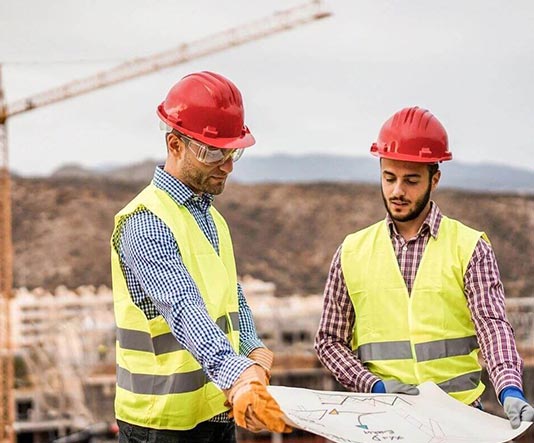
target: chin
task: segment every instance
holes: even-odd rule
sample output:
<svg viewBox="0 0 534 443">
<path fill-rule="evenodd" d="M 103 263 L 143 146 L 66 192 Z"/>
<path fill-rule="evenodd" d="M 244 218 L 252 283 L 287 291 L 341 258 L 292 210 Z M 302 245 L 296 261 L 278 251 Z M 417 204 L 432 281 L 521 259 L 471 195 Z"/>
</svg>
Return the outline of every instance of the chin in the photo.
<svg viewBox="0 0 534 443">
<path fill-rule="evenodd" d="M 213 195 L 218 195 L 222 193 L 224 189 L 224 184 L 223 184 L 219 186 L 215 186 L 210 189 L 207 190 L 207 192 Z"/>
<path fill-rule="evenodd" d="M 394 207 L 390 207 L 389 209 L 391 214 L 401 217 L 408 215 L 410 211 L 408 210 L 403 209 Z"/>
</svg>

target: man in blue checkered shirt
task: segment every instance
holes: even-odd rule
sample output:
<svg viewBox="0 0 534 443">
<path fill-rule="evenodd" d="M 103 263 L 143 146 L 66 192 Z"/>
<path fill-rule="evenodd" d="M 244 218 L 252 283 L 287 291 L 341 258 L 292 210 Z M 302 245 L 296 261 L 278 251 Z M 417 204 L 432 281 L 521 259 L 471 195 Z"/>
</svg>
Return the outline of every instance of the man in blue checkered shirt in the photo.
<svg viewBox="0 0 534 443">
<path fill-rule="evenodd" d="M 115 408 L 120 431 L 119 441 L 182 442 L 192 443 L 235 442 L 235 423 L 252 431 L 290 432 L 280 408 L 267 390 L 273 355 L 258 338 L 251 313 L 237 278 L 230 234 L 225 221 L 212 205 L 213 196 L 222 193 L 229 174 L 245 148 L 256 142 L 244 122 L 244 110 L 240 92 L 232 82 L 221 75 L 209 72 L 199 72 L 185 77 L 173 86 L 157 110 L 166 130 L 167 159 L 165 165 L 156 169 L 152 183 L 116 215 L 112 244 L 112 261 L 114 305 L 117 328 L 117 388 Z"/>
</svg>

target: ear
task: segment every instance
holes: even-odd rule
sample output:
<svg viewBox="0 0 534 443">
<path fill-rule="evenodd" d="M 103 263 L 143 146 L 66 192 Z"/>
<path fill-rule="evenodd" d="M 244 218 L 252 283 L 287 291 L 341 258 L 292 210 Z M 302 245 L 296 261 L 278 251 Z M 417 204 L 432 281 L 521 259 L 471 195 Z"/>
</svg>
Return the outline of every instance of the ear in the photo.
<svg viewBox="0 0 534 443">
<path fill-rule="evenodd" d="M 168 153 L 173 156 L 179 158 L 183 155 L 183 154 L 185 147 L 182 141 L 176 135 L 172 133 L 168 133 L 166 137 Z"/>
<path fill-rule="evenodd" d="M 439 181 L 441 177 L 441 171 L 439 170 L 433 175 L 432 180 L 432 191 L 433 191 L 437 188 Z"/>
</svg>

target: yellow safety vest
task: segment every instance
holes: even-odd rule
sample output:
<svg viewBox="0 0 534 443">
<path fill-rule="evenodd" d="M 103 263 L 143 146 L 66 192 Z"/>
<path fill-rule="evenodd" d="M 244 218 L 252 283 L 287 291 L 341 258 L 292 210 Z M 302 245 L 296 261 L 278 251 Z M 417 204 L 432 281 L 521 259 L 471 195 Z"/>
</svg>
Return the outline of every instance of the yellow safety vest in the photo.
<svg viewBox="0 0 534 443">
<path fill-rule="evenodd" d="M 485 234 L 469 228 L 457 221 L 443 216 L 437 237 L 430 237 L 424 251 L 410 295 L 398 265 L 386 222 L 382 221 L 346 237 L 342 245 L 341 260 L 342 271 L 355 312 L 355 322 L 352 341 L 352 349 L 371 372 L 382 379 L 396 379 L 404 383 L 417 385 L 426 381 L 433 381 L 450 395 L 466 404 L 470 404 L 481 395 L 485 387 L 480 380 L 481 370 L 478 360 L 479 345 L 464 292 L 464 275 L 476 245 L 481 237 L 487 240 Z"/>
<path fill-rule="evenodd" d="M 162 316 L 148 320 L 142 310 L 133 303 L 121 266 L 118 251 L 122 225 L 129 215 L 143 209 L 150 211 L 164 222 L 171 231 L 178 245 L 183 262 L 196 284 L 205 303 L 209 315 L 226 334 L 234 350 L 238 353 L 239 341 L 237 278 L 232 243 L 228 228 L 222 216 L 212 207 L 210 211 L 217 229 L 220 246 L 220 255 L 218 255 L 188 210 L 183 206 L 178 205 L 168 194 L 151 184 L 146 188 L 116 215 L 114 232 L 111 240 L 113 292 L 117 334 L 116 352 L 117 362 L 117 380 L 115 404 L 116 418 L 132 424 L 157 429 L 186 430 L 227 410 L 224 395 L 216 385 L 208 380 L 201 366 L 190 352 L 181 347 Z"/>
</svg>

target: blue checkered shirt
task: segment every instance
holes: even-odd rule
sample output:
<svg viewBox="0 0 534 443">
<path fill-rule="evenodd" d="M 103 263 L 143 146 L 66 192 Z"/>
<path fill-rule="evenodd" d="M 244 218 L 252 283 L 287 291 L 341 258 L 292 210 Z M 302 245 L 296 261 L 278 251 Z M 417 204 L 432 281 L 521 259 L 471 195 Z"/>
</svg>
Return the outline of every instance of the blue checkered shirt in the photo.
<svg viewBox="0 0 534 443">
<path fill-rule="evenodd" d="M 237 285 L 239 308 L 240 342 L 239 356 L 232 348 L 226 336 L 209 316 L 201 295 L 194 281 L 183 263 L 178 246 L 170 229 L 154 214 L 146 210 L 140 210 L 133 214 L 124 222 L 120 239 L 120 260 L 129 290 L 135 304 L 144 312 L 148 319 L 163 315 L 177 341 L 193 355 L 201 365 L 209 378 L 222 389 L 228 389 L 242 372 L 253 363 L 246 357 L 253 349 L 264 346 L 257 335 L 251 312 L 240 285 Z M 219 253 L 219 243 L 215 224 L 208 210 L 213 200 L 213 196 L 208 194 L 196 195 L 184 184 L 158 166 L 154 175 L 153 184 L 170 195 L 177 204 L 185 206 L 193 216 L 215 250 Z"/>
</svg>

